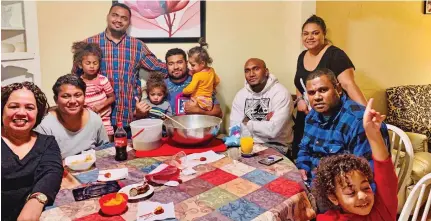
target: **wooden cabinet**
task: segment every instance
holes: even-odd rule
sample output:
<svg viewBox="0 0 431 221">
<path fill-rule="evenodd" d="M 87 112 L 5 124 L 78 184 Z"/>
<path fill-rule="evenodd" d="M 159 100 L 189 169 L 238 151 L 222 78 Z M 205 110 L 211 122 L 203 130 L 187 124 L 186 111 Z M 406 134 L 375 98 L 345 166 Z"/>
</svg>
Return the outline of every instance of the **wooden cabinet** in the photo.
<svg viewBox="0 0 431 221">
<path fill-rule="evenodd" d="M 1 35 L 2 39 L 1 68 L 1 75 L 2 85 L 6 85 L 14 82 L 31 81 L 41 87 L 41 74 L 40 67 L 39 46 L 38 29 L 37 16 L 36 1 L 30 1 L 23 0 L 19 1 L 1 1 L 2 10 L 1 17 Z"/>
</svg>

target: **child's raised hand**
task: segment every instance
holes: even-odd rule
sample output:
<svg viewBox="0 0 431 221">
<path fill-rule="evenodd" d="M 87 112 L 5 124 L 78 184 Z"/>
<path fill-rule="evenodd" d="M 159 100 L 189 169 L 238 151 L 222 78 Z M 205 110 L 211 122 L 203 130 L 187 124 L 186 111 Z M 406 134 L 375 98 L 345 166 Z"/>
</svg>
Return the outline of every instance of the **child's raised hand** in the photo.
<svg viewBox="0 0 431 221">
<path fill-rule="evenodd" d="M 365 130 L 366 133 L 380 133 L 380 129 L 382 123 L 386 117 L 385 115 L 381 115 L 380 113 L 375 111 L 372 107 L 374 98 L 371 98 L 368 102 L 364 113 L 363 120 L 363 126 Z"/>
<path fill-rule="evenodd" d="M 387 148 L 382 135 L 380 131 L 381 125 L 384 120 L 386 116 L 379 113 L 372 109 L 373 99 L 371 98 L 368 102 L 363 118 L 363 126 L 365 130 L 366 135 L 371 147 L 373 158 L 380 161 L 386 160 L 389 156 Z"/>
</svg>

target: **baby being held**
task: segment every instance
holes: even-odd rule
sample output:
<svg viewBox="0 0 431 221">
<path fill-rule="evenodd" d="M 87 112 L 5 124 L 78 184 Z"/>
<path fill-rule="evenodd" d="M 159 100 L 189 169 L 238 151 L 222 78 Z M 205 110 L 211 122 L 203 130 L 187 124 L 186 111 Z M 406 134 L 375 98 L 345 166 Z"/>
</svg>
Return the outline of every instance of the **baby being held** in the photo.
<svg viewBox="0 0 431 221">
<path fill-rule="evenodd" d="M 192 98 L 195 99 L 201 109 L 209 111 L 213 108 L 213 101 L 212 97 L 216 87 L 220 82 L 220 80 L 213 68 L 209 67 L 212 63 L 212 59 L 205 48 L 209 45 L 201 39 L 199 42 L 200 46 L 195 47 L 189 50 L 188 55 L 190 67 L 190 72 L 193 76 L 191 83 L 183 90 L 183 95 L 191 95 Z"/>
</svg>

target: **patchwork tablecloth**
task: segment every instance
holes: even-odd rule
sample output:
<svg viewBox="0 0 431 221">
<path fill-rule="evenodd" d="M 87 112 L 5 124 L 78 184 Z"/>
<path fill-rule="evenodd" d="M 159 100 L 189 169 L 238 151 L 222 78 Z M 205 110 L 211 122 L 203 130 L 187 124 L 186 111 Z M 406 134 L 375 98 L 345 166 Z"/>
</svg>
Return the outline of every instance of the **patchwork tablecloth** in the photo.
<svg viewBox="0 0 431 221">
<path fill-rule="evenodd" d="M 210 164 L 195 166 L 196 174 L 187 176 L 181 176 L 183 183 L 176 187 L 157 186 L 154 193 L 148 200 L 164 203 L 174 202 L 175 206 L 176 219 L 170 220 L 226 221 L 233 220 L 237 221 L 260 220 L 307 220 L 314 217 L 314 212 L 311 208 L 300 174 L 293 163 L 286 158 L 279 162 L 270 166 L 263 165 L 257 162 L 265 156 L 274 154 L 281 155 L 276 151 L 261 145 L 255 145 L 256 156 L 251 158 L 241 158 L 237 160 L 227 157 Z M 136 220 L 138 202 L 128 203 L 128 208 L 126 212 L 118 216 L 107 217 L 99 212 L 100 208 L 97 198 L 76 202 L 73 197 L 72 190 L 90 182 L 96 182 L 99 170 L 128 167 L 129 175 L 127 179 L 120 181 L 125 185 L 142 182 L 144 176 L 170 157 L 136 158 L 133 150 L 128 152 L 128 160 L 124 162 L 114 161 L 115 149 L 111 144 L 100 147 L 96 152 L 97 160 L 94 168 L 86 172 L 69 174 L 63 180 L 62 186 L 53 205 L 43 212 L 40 220 L 87 220 L 91 221 L 108 220 Z M 232 152 L 238 149 L 230 149 L 225 154 L 230 157 Z"/>
</svg>

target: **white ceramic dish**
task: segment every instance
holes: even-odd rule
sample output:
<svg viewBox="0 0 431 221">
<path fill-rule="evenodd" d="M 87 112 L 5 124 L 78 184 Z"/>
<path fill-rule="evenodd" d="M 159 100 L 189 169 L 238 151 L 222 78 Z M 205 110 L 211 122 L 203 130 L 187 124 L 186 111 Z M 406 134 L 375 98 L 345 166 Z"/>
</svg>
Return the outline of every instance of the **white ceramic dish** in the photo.
<svg viewBox="0 0 431 221">
<path fill-rule="evenodd" d="M 148 191 L 142 194 L 140 194 L 134 197 L 130 196 L 130 190 L 135 187 L 137 187 L 143 185 L 143 183 L 139 183 L 137 184 L 132 184 L 124 187 L 117 192 L 122 193 L 123 193 L 127 195 L 129 200 L 133 200 L 140 199 L 146 197 L 150 195 L 154 192 L 154 187 L 150 185 L 148 186 L 150 187 Z"/>
<path fill-rule="evenodd" d="M 65 158 L 65 165 L 71 169 L 75 171 L 82 171 L 87 170 L 95 163 L 96 159 L 95 151 L 94 153 L 89 151 L 89 152 L 84 153 L 79 155 L 70 156 Z M 87 157 L 91 157 L 91 160 L 85 161 Z"/>
</svg>

